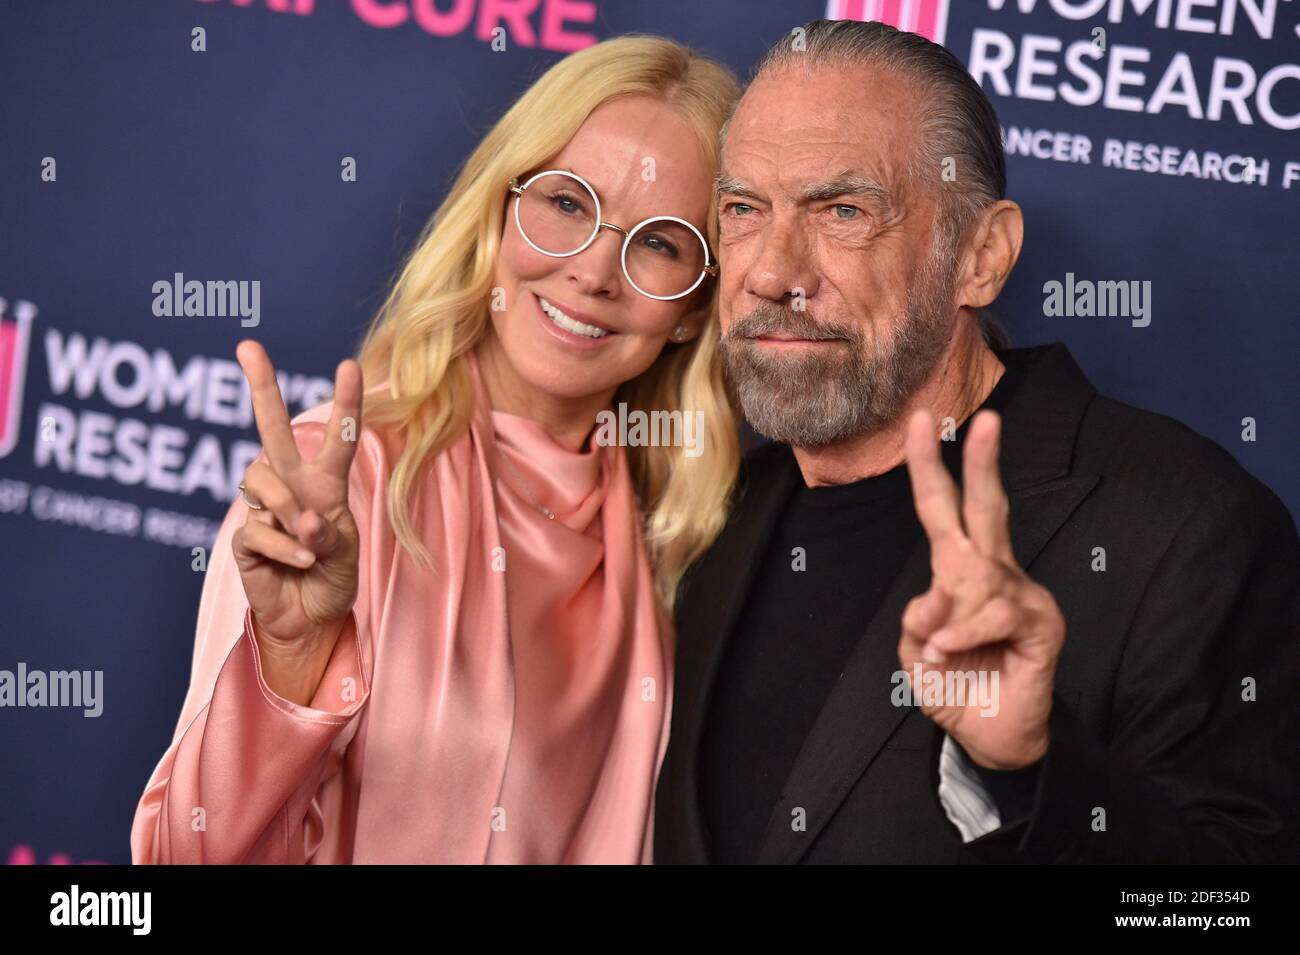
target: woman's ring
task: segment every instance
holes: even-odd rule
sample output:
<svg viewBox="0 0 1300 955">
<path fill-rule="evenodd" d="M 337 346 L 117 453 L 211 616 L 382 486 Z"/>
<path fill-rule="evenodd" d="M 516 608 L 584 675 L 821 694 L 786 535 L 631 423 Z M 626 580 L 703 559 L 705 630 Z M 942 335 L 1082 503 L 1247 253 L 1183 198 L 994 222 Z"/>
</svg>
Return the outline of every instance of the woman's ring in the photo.
<svg viewBox="0 0 1300 955">
<path fill-rule="evenodd" d="M 247 506 L 251 509 L 256 510 L 264 509 L 264 506 L 259 503 L 254 503 L 247 495 L 245 482 L 241 481 L 238 486 L 242 497 Z"/>
</svg>

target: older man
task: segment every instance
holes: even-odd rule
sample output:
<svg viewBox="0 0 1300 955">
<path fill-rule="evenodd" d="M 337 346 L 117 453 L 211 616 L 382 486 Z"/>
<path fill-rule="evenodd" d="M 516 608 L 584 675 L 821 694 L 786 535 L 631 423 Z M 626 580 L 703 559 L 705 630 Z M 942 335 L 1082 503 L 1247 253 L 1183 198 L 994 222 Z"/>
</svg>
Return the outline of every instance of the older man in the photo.
<svg viewBox="0 0 1300 955">
<path fill-rule="evenodd" d="M 1022 212 L 1005 197 L 1005 166 L 994 109 L 957 60 L 937 45 L 879 24 L 817 21 L 797 30 L 766 57 L 728 125 L 719 189 L 722 330 L 727 368 L 751 426 L 773 440 L 748 458 L 735 512 L 723 536 L 682 582 L 672 736 L 657 790 L 657 862 L 1256 861 L 1296 857 L 1300 779 L 1300 542 L 1285 506 L 1220 448 L 1172 420 L 1099 396 L 1062 345 L 1009 350 L 979 317 L 1005 284 L 1022 247 Z"/>
</svg>

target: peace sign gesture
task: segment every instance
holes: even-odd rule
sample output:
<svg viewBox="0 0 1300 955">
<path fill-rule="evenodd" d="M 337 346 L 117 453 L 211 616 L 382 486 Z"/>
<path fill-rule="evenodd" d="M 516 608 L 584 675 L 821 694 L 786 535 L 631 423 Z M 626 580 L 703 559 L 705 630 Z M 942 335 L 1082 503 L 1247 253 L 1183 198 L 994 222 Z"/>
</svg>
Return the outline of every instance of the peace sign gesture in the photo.
<svg viewBox="0 0 1300 955">
<path fill-rule="evenodd" d="M 332 411 L 320 451 L 309 461 L 301 457 L 270 359 L 260 343 L 245 339 L 235 351 L 249 385 L 258 432 L 267 460 L 250 463 L 244 475 L 244 493 L 251 503 L 246 523 L 233 534 L 233 552 L 253 615 L 266 683 L 279 694 L 302 704 L 310 700 L 357 594 L 360 533 L 348 505 L 348 476 L 356 451 L 361 425 L 362 376 L 358 364 L 350 359 L 338 364 Z"/>
<path fill-rule="evenodd" d="M 963 450 L 963 488 L 960 492 L 940 457 L 934 423 L 928 411 L 919 411 L 909 419 L 905 453 L 916 510 L 930 544 L 932 580 L 929 590 L 909 602 L 903 615 L 899 653 L 901 665 L 911 678 L 919 661 L 922 673 L 960 671 L 984 675 L 997 694 L 991 705 L 967 692 L 964 701 L 945 696 L 939 705 L 929 705 L 919 686 L 912 691 L 921 695 L 923 713 L 955 739 L 976 763 L 992 769 L 1016 769 L 1032 764 L 1046 753 L 1055 670 L 1065 638 L 1065 621 L 1051 593 L 1028 577 L 1015 560 L 1010 537 L 1008 500 L 998 470 L 1001 419 L 986 409 L 972 419 Z"/>
</svg>

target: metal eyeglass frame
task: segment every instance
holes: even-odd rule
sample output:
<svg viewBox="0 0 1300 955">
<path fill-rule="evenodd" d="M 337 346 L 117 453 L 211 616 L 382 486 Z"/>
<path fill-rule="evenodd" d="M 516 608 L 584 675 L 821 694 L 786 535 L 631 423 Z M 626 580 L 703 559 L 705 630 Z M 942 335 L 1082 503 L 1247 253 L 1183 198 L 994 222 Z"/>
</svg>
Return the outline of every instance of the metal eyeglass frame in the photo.
<svg viewBox="0 0 1300 955">
<path fill-rule="evenodd" d="M 622 271 L 629 284 L 639 293 L 649 298 L 663 301 L 679 299 L 695 291 L 707 276 L 712 277 L 718 275 L 718 266 L 712 260 L 708 244 L 701 232 L 692 223 L 679 217 L 664 215 L 647 218 L 629 231 L 603 220 L 599 198 L 593 187 L 581 177 L 567 170 L 551 169 L 536 173 L 521 185 L 516 177 L 511 177 L 508 183 L 509 191 L 515 195 L 514 218 L 520 235 L 530 247 L 547 256 L 563 258 L 575 255 L 585 250 L 594 242 L 602 228 L 609 228 L 625 236 L 620 256 Z M 565 253 L 557 253 L 542 248 L 530 239 L 520 221 L 520 204 L 525 190 L 540 178 L 549 175 L 561 175 L 573 179 L 583 187 L 592 198 L 595 208 L 596 225 L 586 240 L 575 250 Z M 670 221 L 688 227 L 699 240 L 705 255 L 705 264 L 695 282 L 684 291 L 673 295 L 654 295 L 642 289 L 632 280 L 626 264 L 627 252 L 633 237 L 648 224 L 658 221 Z"/>
</svg>

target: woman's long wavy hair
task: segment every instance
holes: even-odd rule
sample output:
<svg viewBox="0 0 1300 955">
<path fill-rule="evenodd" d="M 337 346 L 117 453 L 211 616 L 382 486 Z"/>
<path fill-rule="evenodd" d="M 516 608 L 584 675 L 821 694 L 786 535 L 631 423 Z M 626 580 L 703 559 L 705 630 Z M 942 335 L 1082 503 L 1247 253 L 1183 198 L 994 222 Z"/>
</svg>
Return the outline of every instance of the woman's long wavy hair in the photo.
<svg viewBox="0 0 1300 955">
<path fill-rule="evenodd" d="M 507 203 L 506 182 L 557 156 L 593 110 L 614 96 L 650 95 L 680 111 L 696 130 L 710 169 L 718 167 L 718 133 L 739 87 L 727 68 L 663 37 L 629 36 L 605 41 L 569 56 L 550 68 L 505 114 L 468 158 L 445 200 L 427 223 L 365 335 L 357 356 L 367 382 L 388 382 L 388 389 L 367 389 L 362 419 L 401 438 L 388 489 L 388 516 L 399 543 L 420 565 L 435 569 L 411 519 L 422 466 L 460 437 L 471 421 L 473 390 L 466 355 L 488 334 L 490 297 Z M 629 410 L 704 412 L 702 454 L 689 458 L 679 446 L 626 448 L 658 596 L 670 609 L 683 571 L 713 542 L 722 528 L 740 460 L 735 405 L 723 379 L 717 352 L 720 333 L 716 315 L 716 281 L 698 293 L 709 297 L 709 319 L 694 341 L 668 345 L 648 370 L 619 388 L 614 401 L 626 402 Z M 707 232 L 711 247 L 717 249 L 716 208 L 711 202 Z"/>
</svg>

